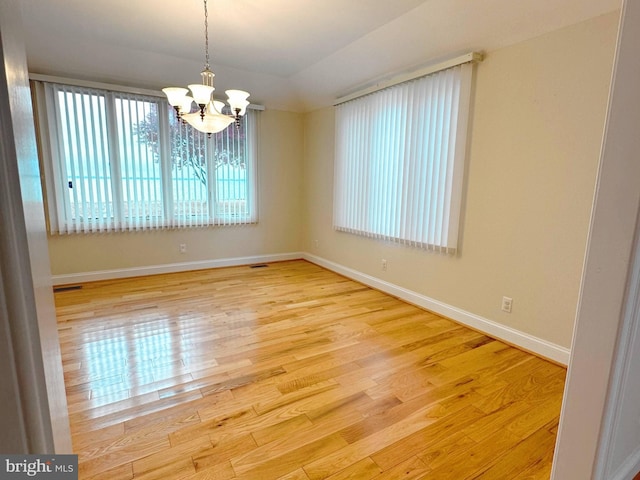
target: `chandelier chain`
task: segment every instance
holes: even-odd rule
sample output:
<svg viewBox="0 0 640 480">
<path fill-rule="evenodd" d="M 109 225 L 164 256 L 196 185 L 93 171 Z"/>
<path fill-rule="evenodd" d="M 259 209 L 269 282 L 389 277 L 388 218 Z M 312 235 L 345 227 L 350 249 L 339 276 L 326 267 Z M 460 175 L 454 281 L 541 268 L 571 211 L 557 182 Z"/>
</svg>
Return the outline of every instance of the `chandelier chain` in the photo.
<svg viewBox="0 0 640 480">
<path fill-rule="evenodd" d="M 204 0 L 204 13 L 205 21 L 204 19 L 205 33 L 205 69 L 209 71 L 210 65 L 209 58 L 209 48 L 208 25 L 208 15 L 207 0 Z"/>
<path fill-rule="evenodd" d="M 205 50 L 205 62 L 204 69 L 201 73 L 201 84 L 190 84 L 189 88 L 193 96 L 187 95 L 189 89 L 177 87 L 168 87 L 163 89 L 169 103 L 175 110 L 178 119 L 187 122 L 198 131 L 210 134 L 222 131 L 235 121 L 236 127 L 240 128 L 240 117 L 244 115 L 250 103 L 247 99 L 250 94 L 245 91 L 232 89 L 224 91 L 228 97 L 228 107 L 232 113 L 223 113 L 224 103 L 211 98 L 214 90 L 213 81 L 215 75 L 210 69 L 210 61 L 208 23 L 208 5 L 207 0 L 203 0 L 204 10 Z M 200 111 L 191 113 L 194 101 Z"/>
</svg>

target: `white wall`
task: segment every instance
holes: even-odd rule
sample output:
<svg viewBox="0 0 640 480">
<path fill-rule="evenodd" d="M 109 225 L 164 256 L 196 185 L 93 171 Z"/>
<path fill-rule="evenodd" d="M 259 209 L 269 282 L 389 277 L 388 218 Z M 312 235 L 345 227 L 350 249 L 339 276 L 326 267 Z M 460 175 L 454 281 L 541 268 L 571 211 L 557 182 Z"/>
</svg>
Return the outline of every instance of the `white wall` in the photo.
<svg viewBox="0 0 640 480">
<path fill-rule="evenodd" d="M 486 60 L 478 66 L 464 213 L 459 255 L 453 256 L 435 254 L 333 231 L 331 222 L 334 142 L 334 114 L 331 108 L 313 112 L 305 116 L 305 187 L 306 223 L 304 248 L 318 257 L 449 305 L 486 320 L 565 349 L 570 347 L 605 115 L 615 43 L 618 16 L 615 12 L 487 54 Z M 509 314 L 500 311 L 502 295 L 513 297 L 513 312 Z M 382 257 L 387 260 L 387 272 L 382 272 L 380 264 Z"/>
</svg>

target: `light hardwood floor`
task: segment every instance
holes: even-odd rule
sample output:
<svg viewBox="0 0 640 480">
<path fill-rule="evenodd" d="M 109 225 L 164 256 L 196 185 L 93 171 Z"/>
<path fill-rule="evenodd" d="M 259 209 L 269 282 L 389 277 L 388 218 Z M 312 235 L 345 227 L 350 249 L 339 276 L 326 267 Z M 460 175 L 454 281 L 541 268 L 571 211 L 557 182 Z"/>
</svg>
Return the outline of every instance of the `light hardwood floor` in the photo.
<svg viewBox="0 0 640 480">
<path fill-rule="evenodd" d="M 74 449 L 79 456 L 80 479 L 188 479 L 192 480 L 425 479 L 549 479 L 565 376 L 565 369 L 304 261 L 292 261 L 259 268 L 239 267 L 85 284 L 82 289 L 56 292 L 56 302 Z"/>
</svg>

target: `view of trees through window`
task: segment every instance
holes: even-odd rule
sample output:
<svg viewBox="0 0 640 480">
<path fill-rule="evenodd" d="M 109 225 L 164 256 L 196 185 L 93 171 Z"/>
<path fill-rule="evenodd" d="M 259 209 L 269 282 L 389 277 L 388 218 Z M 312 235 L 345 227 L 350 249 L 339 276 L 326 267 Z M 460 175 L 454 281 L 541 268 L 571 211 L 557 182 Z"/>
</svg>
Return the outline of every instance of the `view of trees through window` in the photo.
<svg viewBox="0 0 640 480">
<path fill-rule="evenodd" d="M 170 108 L 169 119 L 169 157 L 171 161 L 174 205 L 175 214 L 200 213 L 207 208 L 209 193 L 213 193 L 215 207 L 218 213 L 223 214 L 248 215 L 247 196 L 247 152 L 244 147 L 246 139 L 246 122 L 242 122 L 239 128 L 232 126 L 221 132 L 208 136 L 179 121 Z M 160 162 L 162 147 L 157 109 L 149 112 L 144 119 L 136 124 L 135 133 L 140 142 L 149 148 L 156 162 Z"/>
</svg>

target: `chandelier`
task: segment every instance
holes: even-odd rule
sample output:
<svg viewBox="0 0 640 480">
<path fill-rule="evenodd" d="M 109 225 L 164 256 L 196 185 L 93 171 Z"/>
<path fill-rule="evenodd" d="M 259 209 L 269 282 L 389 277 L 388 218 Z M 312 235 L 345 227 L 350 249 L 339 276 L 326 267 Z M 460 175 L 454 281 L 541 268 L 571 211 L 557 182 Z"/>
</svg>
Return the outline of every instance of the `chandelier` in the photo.
<svg viewBox="0 0 640 480">
<path fill-rule="evenodd" d="M 204 0 L 205 53 L 205 54 L 205 62 L 204 69 L 201 73 L 201 84 L 188 85 L 188 88 L 170 87 L 162 89 L 166 96 L 170 105 L 175 109 L 177 117 L 199 131 L 210 134 L 222 131 L 235 121 L 236 128 L 240 128 L 240 120 L 250 102 L 247 99 L 250 93 L 240 90 L 229 90 L 225 92 L 228 97 L 228 104 L 232 114 L 228 115 L 222 112 L 225 107 L 224 102 L 210 99 L 214 89 L 213 80 L 215 74 L 210 70 L 209 57 L 208 19 L 207 0 Z M 198 107 L 195 111 L 191 112 L 194 101 Z M 190 89 L 193 96 L 187 95 Z"/>
</svg>

